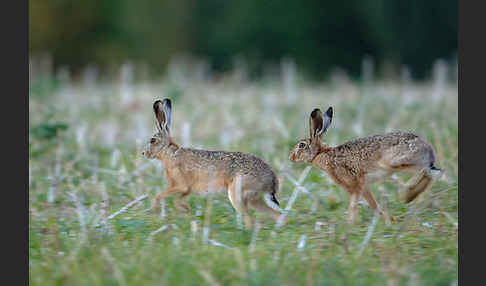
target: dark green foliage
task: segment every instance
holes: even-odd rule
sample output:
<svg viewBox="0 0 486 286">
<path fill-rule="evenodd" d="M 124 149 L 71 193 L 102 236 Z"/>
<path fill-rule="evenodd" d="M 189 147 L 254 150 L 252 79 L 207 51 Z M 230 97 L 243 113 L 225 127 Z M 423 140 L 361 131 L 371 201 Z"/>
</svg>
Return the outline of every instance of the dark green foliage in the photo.
<svg viewBox="0 0 486 286">
<path fill-rule="evenodd" d="M 56 123 L 43 123 L 37 126 L 35 126 L 30 130 L 32 135 L 38 138 L 45 139 L 51 139 L 56 137 L 60 131 L 66 130 L 68 127 L 68 125 L 64 123 L 58 122 L 54 122 Z"/>
<path fill-rule="evenodd" d="M 112 64 L 119 64 L 128 59 L 147 62 L 154 71 L 162 71 L 172 56 L 186 53 L 209 59 L 214 71 L 226 71 L 232 68 L 236 56 L 246 58 L 250 76 L 262 73 L 265 63 L 278 64 L 283 57 L 293 57 L 299 66 L 311 74 L 321 76 L 338 66 L 348 70 L 354 78 L 360 76 L 362 60 L 365 56 L 371 56 L 380 68 L 387 61 L 398 67 L 404 63 L 411 68 L 413 77 L 424 78 L 437 58 L 452 59 L 457 52 L 457 1 L 422 1 L 418 0 L 404 1 L 371 0 L 365 1 L 274 1 L 249 0 L 243 1 L 201 0 L 197 1 L 139 1 L 88 0 L 84 1 L 30 1 L 30 54 L 35 55 L 47 52 L 53 53 L 55 65 L 68 65 L 75 69 L 83 67 L 89 63 L 97 63 L 107 68 Z"/>
</svg>

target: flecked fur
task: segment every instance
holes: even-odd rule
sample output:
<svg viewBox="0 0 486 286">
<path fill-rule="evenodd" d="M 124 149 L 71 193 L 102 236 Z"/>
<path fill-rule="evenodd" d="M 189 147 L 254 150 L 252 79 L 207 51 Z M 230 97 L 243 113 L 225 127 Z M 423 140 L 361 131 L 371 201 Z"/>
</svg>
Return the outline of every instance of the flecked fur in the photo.
<svg viewBox="0 0 486 286">
<path fill-rule="evenodd" d="M 265 203 L 264 194 L 269 193 L 277 205 L 279 204 L 275 196 L 278 188 L 278 180 L 271 166 L 255 155 L 240 152 L 212 151 L 187 148 L 183 148 L 177 145 L 170 136 L 169 126 L 165 123 L 167 119 L 170 123 L 171 109 L 170 101 L 165 98 L 164 102 L 156 101 L 154 105 L 154 110 L 158 124 L 159 132 L 152 137 L 144 153 L 145 157 L 159 159 L 163 164 L 165 177 L 168 183 L 168 188 L 156 196 L 153 203 L 154 212 L 160 213 L 160 199 L 175 194 L 179 194 L 175 201 L 176 208 L 190 211 L 190 205 L 183 201 L 191 193 L 206 194 L 211 190 L 216 193 L 227 193 L 231 203 L 236 210 L 244 215 L 246 227 L 250 228 L 254 220 L 249 214 L 248 208 L 269 214 L 276 222 L 281 213 Z M 241 194 L 238 194 L 237 179 L 241 184 Z"/>
<path fill-rule="evenodd" d="M 326 146 L 322 142 L 322 130 L 326 130 L 332 119 L 332 107 L 326 113 L 327 118 L 322 119 L 322 112 L 317 108 L 311 113 L 310 124 L 310 130 L 311 138 L 301 139 L 290 153 L 289 160 L 296 162 L 307 162 L 319 168 L 327 173 L 335 183 L 347 190 L 350 195 L 348 214 L 349 222 L 353 222 L 357 212 L 357 203 L 360 196 L 364 197 L 372 208 L 384 216 L 387 220 L 391 219 L 378 205 L 369 189 L 368 185 L 390 176 L 394 173 L 400 171 L 408 172 L 414 175 L 404 187 L 404 198 L 406 203 L 410 202 L 431 186 L 440 173 L 435 166 L 435 155 L 432 146 L 421 137 L 411 132 L 397 131 L 352 140 L 335 147 Z M 327 122 L 327 126 L 323 122 Z"/>
</svg>

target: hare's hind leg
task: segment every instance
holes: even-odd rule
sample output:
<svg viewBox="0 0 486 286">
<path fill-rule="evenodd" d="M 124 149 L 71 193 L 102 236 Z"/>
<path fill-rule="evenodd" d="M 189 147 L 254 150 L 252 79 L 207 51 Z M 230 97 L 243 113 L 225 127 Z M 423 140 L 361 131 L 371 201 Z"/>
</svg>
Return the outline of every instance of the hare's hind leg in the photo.
<svg viewBox="0 0 486 286">
<path fill-rule="evenodd" d="M 236 186 L 236 181 L 233 181 L 228 188 L 228 196 L 231 203 L 237 212 L 243 215 L 244 222 L 247 229 L 251 229 L 253 224 L 253 219 L 250 214 L 248 208 L 248 199 L 243 194 L 243 181 L 238 189 Z"/>
<path fill-rule="evenodd" d="M 415 199 L 419 195 L 429 189 L 442 174 L 442 172 L 438 169 L 426 167 L 419 170 L 415 174 L 406 184 L 404 188 L 401 192 L 403 194 L 405 203 L 409 203 Z"/>
<path fill-rule="evenodd" d="M 423 166 L 423 163 L 414 161 L 409 158 L 402 158 L 389 163 L 389 167 L 396 171 L 402 171 L 413 174 L 411 178 L 404 184 L 400 187 L 399 193 L 404 199 L 405 203 L 408 203 L 412 201 L 419 195 L 426 190 L 435 182 L 435 178 L 438 177 L 435 173 L 440 173 L 440 171 L 436 171 L 435 168 Z"/>
<path fill-rule="evenodd" d="M 270 192 L 262 194 L 264 195 L 258 196 L 249 200 L 249 206 L 253 209 L 259 212 L 267 214 L 275 220 L 275 222 L 279 222 L 280 216 L 281 218 L 282 213 L 278 211 L 269 205 L 271 203 L 275 204 L 274 208 L 279 208 L 275 203 L 271 202 L 266 202 L 272 199 L 268 198 L 266 201 L 265 196 L 271 196 Z M 281 225 L 284 225 L 288 222 L 287 217 L 284 217 L 282 221 Z"/>
</svg>

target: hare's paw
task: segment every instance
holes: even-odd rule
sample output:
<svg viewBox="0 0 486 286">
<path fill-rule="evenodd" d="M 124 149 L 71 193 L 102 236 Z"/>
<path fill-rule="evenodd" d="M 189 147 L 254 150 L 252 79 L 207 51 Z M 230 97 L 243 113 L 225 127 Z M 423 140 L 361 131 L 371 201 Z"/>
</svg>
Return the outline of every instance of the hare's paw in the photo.
<svg viewBox="0 0 486 286">
<path fill-rule="evenodd" d="M 151 212 L 157 215 L 160 215 L 161 211 L 161 208 L 160 201 L 159 201 L 155 199 L 154 199 L 153 203 L 152 201 Z"/>
</svg>

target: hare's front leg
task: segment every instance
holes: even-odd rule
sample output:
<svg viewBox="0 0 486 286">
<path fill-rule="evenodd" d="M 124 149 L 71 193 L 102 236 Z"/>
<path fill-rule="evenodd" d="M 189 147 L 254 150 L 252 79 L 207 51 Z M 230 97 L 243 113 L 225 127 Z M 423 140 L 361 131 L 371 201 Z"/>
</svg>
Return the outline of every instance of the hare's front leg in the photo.
<svg viewBox="0 0 486 286">
<path fill-rule="evenodd" d="M 348 213 L 347 220 L 349 224 L 353 224 L 358 213 L 358 203 L 360 196 L 360 192 L 355 191 L 353 190 L 350 194 L 349 202 L 348 207 Z"/>
<path fill-rule="evenodd" d="M 385 224 L 390 225 L 393 219 L 387 212 L 383 211 L 379 205 L 376 201 L 368 186 L 364 185 L 362 191 L 362 195 L 368 203 L 371 208 L 385 218 Z"/>
<path fill-rule="evenodd" d="M 186 188 L 176 187 L 169 187 L 155 196 L 155 197 L 152 204 L 152 209 L 156 214 L 160 214 L 161 209 L 160 208 L 160 200 L 164 198 L 168 197 L 177 193 L 184 193 L 188 190 Z"/>
<path fill-rule="evenodd" d="M 190 193 L 182 193 L 181 195 L 174 199 L 174 207 L 175 205 L 176 209 L 181 210 L 187 213 L 190 213 L 191 211 L 191 207 L 187 201 L 188 200 L 186 200 L 189 194 Z"/>
</svg>

